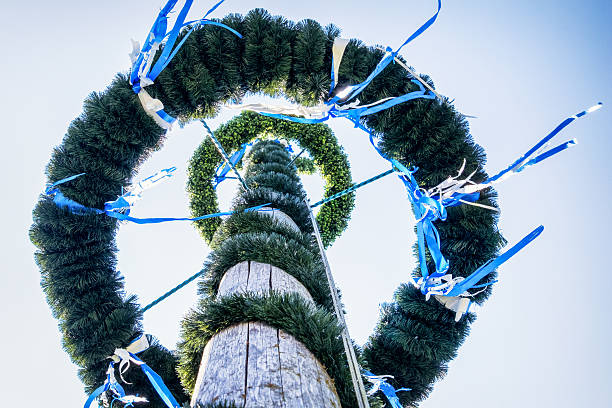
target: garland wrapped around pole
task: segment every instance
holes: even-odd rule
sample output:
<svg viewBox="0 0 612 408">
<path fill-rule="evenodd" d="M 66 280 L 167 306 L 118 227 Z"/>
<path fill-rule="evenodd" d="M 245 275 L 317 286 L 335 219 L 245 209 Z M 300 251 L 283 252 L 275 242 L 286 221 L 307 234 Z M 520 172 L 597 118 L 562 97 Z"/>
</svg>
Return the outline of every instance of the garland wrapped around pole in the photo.
<svg viewBox="0 0 612 408">
<path fill-rule="evenodd" d="M 182 123 L 214 116 L 221 104 L 239 100 L 249 92 L 286 96 L 305 107 L 323 104 L 328 95 L 335 101 L 332 108 L 379 138 L 379 152 L 403 166 L 420 169 L 413 175 L 418 185 L 437 186 L 464 164 L 475 183 L 486 182 L 484 150 L 473 141 L 464 116 L 434 90 L 433 82 L 426 76 L 417 79 L 400 64 L 389 63 L 399 57 L 396 52 L 368 47 L 357 40 L 339 41 L 343 48 L 342 61 L 333 59 L 333 47 L 340 30 L 331 25 L 324 28 L 311 19 L 295 23 L 256 8 L 245 16 L 231 14 L 220 20 L 203 19 L 185 24 L 182 10 L 175 28 L 166 35 L 166 18 L 176 1 L 170 1 L 162 10 L 144 46 L 133 53 L 134 69 L 131 76 L 118 75 L 105 91 L 89 95 L 82 114 L 71 123 L 61 145 L 56 148 L 46 171 L 50 184 L 72 177 L 59 187 L 64 198 L 102 212 L 105 204 L 122 196 L 139 164 L 153 151 L 160 148 L 166 130 L 175 119 Z M 328 368 L 345 408 L 355 405 L 346 386 L 346 363 L 335 359 L 343 353 L 340 332 L 332 314 L 330 295 L 319 275 L 323 272 L 309 233 L 307 208 L 298 204 L 304 199 L 291 181 L 293 175 L 272 164 L 279 176 L 254 176 L 244 181 L 260 188 L 242 192 L 237 209 L 270 202 L 287 213 L 301 231 L 295 231 L 251 213 L 234 214 L 221 225 L 217 219 L 199 222 L 198 228 L 216 250 L 208 261 L 201 291 L 210 295 L 186 321 L 179 356 L 153 341 L 137 358 L 158 375 L 179 403 L 187 402 L 195 378 L 197 353 L 209 338 L 230 324 L 263 319 L 299 339 Z M 115 218 L 75 213 L 43 194 L 34 210 L 30 238 L 37 247 L 36 260 L 41 269 L 43 290 L 63 335 L 63 346 L 77 366 L 88 393 L 105 386 L 119 390 L 107 373 L 108 357 L 119 355 L 143 335 L 142 312 L 135 296 L 124 293 L 122 278 L 116 268 L 115 236 L 119 221 Z M 378 326 L 363 349 L 361 365 L 369 370 L 375 387 L 403 392 L 386 394 L 393 401 L 413 405 L 427 397 L 466 337 L 475 315 L 469 313 L 455 322 L 455 312 L 432 298 L 428 302 L 419 290 L 406 283 L 396 290 L 394 301 L 384 306 Z M 440 238 L 440 248 L 454 277 L 466 277 L 494 256 L 506 242 L 496 228 L 498 213 L 471 206 L 449 207 L 445 222 L 433 221 Z M 264 299 L 245 294 L 221 299 L 213 299 L 224 272 L 239 262 L 259 259 L 277 265 L 297 279 L 311 294 L 317 306 L 313 308 L 292 296 L 271 295 Z M 332 135 L 322 128 L 318 128 L 311 140 L 296 138 L 301 147 L 307 149 L 327 180 L 326 198 L 352 188 L 348 163 Z M 194 217 L 210 215 L 217 202 L 211 180 L 222 157 L 207 151 L 191 163 L 189 186 Z M 317 218 L 325 246 L 330 244 L 346 228 L 354 197 L 351 193 L 324 204 Z M 262 127 L 282 136 L 303 132 L 284 122 L 243 113 L 234 134 L 248 135 L 247 140 L 219 141 L 229 153 L 255 137 Z M 163 396 L 159 396 L 146 373 L 133 369 L 121 373 L 129 383 L 122 403 L 129 404 L 137 394 L 155 408 L 169 406 Z M 339 94 L 348 83 L 352 99 L 359 92 L 360 109 L 340 104 Z M 481 190 L 477 204 L 497 208 L 494 189 Z M 472 296 L 473 301 L 482 304 L 491 293 L 492 284 Z M 301 261 L 295 264 L 278 255 L 289 250 Z M 425 267 L 431 274 L 436 268 L 428 255 Z M 298 321 L 313 321 L 313 326 L 301 329 Z M 291 161 L 282 148 L 275 156 Z M 283 192 L 265 190 L 270 182 Z M 488 275 L 485 284 L 495 282 L 495 272 Z M 180 357 L 179 371 L 183 384 L 179 383 L 176 368 Z M 328 73 L 334 65 L 333 87 Z M 196 340 L 191 335 L 199 330 L 202 337 Z M 279 314 L 279 307 L 293 312 Z M 434 22 L 436 14 L 420 30 Z M 328 90 L 341 90 L 330 96 Z"/>
</svg>

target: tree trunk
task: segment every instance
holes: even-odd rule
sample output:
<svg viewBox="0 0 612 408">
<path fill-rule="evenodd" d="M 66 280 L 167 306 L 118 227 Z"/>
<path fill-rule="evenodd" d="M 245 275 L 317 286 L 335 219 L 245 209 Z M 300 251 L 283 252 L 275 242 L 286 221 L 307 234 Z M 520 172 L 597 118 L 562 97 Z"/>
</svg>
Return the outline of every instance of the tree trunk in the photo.
<svg viewBox="0 0 612 408">
<path fill-rule="evenodd" d="M 261 322 L 246 322 L 229 327 L 213 336 L 204 350 L 192 399 L 192 406 L 220 403 L 233 403 L 238 407 L 341 407 L 334 385 L 323 366 L 307 348 L 292 336 L 282 330 Z M 315 304 L 310 293 L 298 280 L 281 269 L 269 264 L 246 260 L 226 270 L 219 286 L 217 297 L 249 292 L 264 296 L 273 291 L 280 293 L 296 293 L 310 303 Z M 258 213 L 262 216 L 271 216 L 278 223 L 299 231 L 299 227 L 289 216 L 278 210 Z M 250 176 L 247 172 L 247 185 Z M 265 142 L 269 148 L 271 142 Z"/>
</svg>

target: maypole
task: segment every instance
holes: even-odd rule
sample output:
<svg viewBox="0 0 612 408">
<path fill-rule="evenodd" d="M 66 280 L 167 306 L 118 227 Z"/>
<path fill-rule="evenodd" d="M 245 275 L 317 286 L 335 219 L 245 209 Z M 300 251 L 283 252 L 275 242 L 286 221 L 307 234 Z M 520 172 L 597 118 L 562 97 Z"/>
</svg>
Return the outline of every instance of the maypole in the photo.
<svg viewBox="0 0 612 408">
<path fill-rule="evenodd" d="M 333 382 L 323 365 L 304 344 L 283 329 L 282 324 L 276 324 L 272 316 L 264 314 L 258 319 L 248 319 L 218 332 L 209 340 L 203 353 L 191 404 L 209 404 L 215 402 L 233 403 L 237 406 L 264 407 L 340 407 L 340 401 Z M 265 208 L 255 213 L 230 216 L 221 228 L 233 226 L 217 249 L 218 257 L 227 257 L 227 263 L 232 263 L 235 255 L 223 250 L 239 241 L 243 244 L 259 246 L 254 252 L 279 251 L 278 247 L 265 241 L 276 239 L 282 244 L 293 242 L 292 235 L 304 236 L 312 230 L 298 225 L 278 207 L 288 212 L 303 212 L 310 211 L 303 200 L 305 196 L 294 165 L 287 166 L 291 158 L 280 144 L 270 141 L 263 141 L 255 144 L 249 156 L 245 181 L 249 189 L 242 188 L 237 198 L 238 207 L 263 199 L 273 201 L 275 209 Z M 328 290 L 321 292 L 321 287 L 313 288 L 312 281 L 321 277 L 322 268 L 303 272 L 304 276 L 296 276 L 270 263 L 258 262 L 259 256 L 253 255 L 222 272 L 216 295 L 216 302 L 231 301 L 236 305 L 238 299 L 249 299 L 256 304 L 245 305 L 241 311 L 237 305 L 230 313 L 241 314 L 252 308 L 263 307 L 274 297 L 279 298 L 290 314 L 292 306 L 298 305 L 307 308 L 326 308 L 331 301 Z M 283 262 L 300 262 L 291 251 L 280 251 L 276 257 L 287 259 Z M 315 243 L 302 246 L 315 257 L 318 250 Z M 188 319 L 193 325 L 199 318 L 193 313 Z M 314 289 L 319 291 L 314 297 L 310 291 Z M 280 234 L 272 229 L 285 232 Z M 251 240 L 257 236 L 260 240 Z"/>
</svg>

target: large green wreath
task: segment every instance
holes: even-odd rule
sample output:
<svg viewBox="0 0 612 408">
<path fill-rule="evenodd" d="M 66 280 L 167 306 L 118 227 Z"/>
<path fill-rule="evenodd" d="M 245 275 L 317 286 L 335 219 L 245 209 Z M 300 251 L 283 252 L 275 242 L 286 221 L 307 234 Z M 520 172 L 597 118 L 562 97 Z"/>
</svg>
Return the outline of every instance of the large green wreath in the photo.
<svg viewBox="0 0 612 408">
<path fill-rule="evenodd" d="M 213 116 L 222 102 L 239 99 L 248 92 L 276 95 L 282 93 L 302 104 L 313 104 L 322 100 L 328 88 L 332 42 L 340 33 L 333 25 L 323 28 L 312 19 L 294 23 L 256 8 L 245 16 L 233 14 L 220 20 L 245 35 L 243 41 L 216 27 L 204 26 L 194 32 L 168 67 L 147 90 L 155 97 L 163 101 L 167 112 L 183 121 Z M 65 350 L 80 368 L 79 373 L 89 392 L 103 381 L 107 357 L 142 332 L 142 316 L 135 297 L 124 294 L 122 278 L 116 268 L 115 235 L 118 221 L 108 217 L 93 215 L 76 215 L 55 205 L 49 197 L 43 195 L 35 208 L 31 239 L 39 249 L 35 256 L 42 272 L 42 286 L 55 316 L 60 322 Z M 85 102 L 84 112 L 72 122 L 61 146 L 55 149 L 47 170 L 49 180 L 54 181 L 83 172 L 88 174 L 62 186 L 64 195 L 86 206 L 102 208 L 104 202 L 116 198 L 129 183 L 137 167 L 163 140 L 164 132 L 146 115 L 125 76 L 120 74 L 104 92 L 92 94 Z M 473 314 L 455 323 L 453 313 L 434 301 L 425 302 L 419 291 L 407 284 L 397 289 L 394 302 L 384 306 L 380 323 L 363 350 L 364 362 L 373 372 L 394 375 L 397 385 L 409 385 L 413 390 L 400 395 L 402 403 L 414 403 L 426 397 L 467 335 Z M 485 180 L 483 149 L 472 141 L 465 118 L 446 102 L 421 100 L 403 104 L 368 117 L 363 123 L 380 135 L 382 152 L 406 164 L 418 166 L 417 180 L 424 186 L 436 185 L 459 168 L 463 159 L 467 160 L 467 172 L 476 171 L 474 181 Z M 504 241 L 496 228 L 497 214 L 470 207 L 449 208 L 448 220 L 436 224 L 441 236 L 442 251 L 450 262 L 452 276 L 466 276 L 496 253 Z M 352 39 L 346 50 L 339 73 L 341 84 L 361 82 L 379 62 L 382 52 Z M 398 65 L 389 65 L 362 93 L 360 99 L 365 104 L 390 96 L 403 94 L 416 90 L 406 72 Z M 162 376 L 178 400 L 187 400 L 176 374 L 177 356 L 157 344 L 143 354 L 143 359 Z M 153 406 L 163 406 L 138 372 L 132 369 L 129 378 L 135 385 L 126 387 L 149 396 Z M 494 191 L 481 196 L 481 203 L 494 205 Z M 490 295 L 490 287 L 474 299 L 481 303 Z"/>
</svg>

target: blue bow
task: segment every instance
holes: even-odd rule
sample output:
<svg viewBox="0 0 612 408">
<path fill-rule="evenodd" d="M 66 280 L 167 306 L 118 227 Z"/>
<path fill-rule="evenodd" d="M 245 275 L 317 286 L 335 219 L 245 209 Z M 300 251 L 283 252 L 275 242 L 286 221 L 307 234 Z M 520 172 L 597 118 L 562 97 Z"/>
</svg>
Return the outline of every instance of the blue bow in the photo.
<svg viewBox="0 0 612 408">
<path fill-rule="evenodd" d="M 241 34 L 227 25 L 207 19 L 206 17 L 222 4 L 224 0 L 218 1 L 201 19 L 185 22 L 189 10 L 194 0 L 186 0 L 179 13 L 172 29 L 168 32 L 168 16 L 174 8 L 178 0 L 168 0 L 159 13 L 142 47 L 138 51 L 138 43 L 134 44 L 135 48 L 131 55 L 132 65 L 130 80 L 134 91 L 137 95 L 145 87 L 152 84 L 158 76 L 168 65 L 190 35 L 198 27 L 204 25 L 215 25 L 228 30 L 240 38 L 242 38 Z M 171 124 L 176 120 L 161 109 L 155 112 L 164 122 Z M 179 43 L 175 46 L 181 30 L 187 26 L 191 26 Z M 153 65 L 156 53 L 165 40 L 165 44 L 163 50 Z"/>
<path fill-rule="evenodd" d="M 366 370 L 364 370 L 363 374 L 369 382 L 373 383 L 373 387 L 368 391 L 367 395 L 372 395 L 378 391 L 381 390 L 393 408 L 403 408 L 396 393 L 402 391 L 410 391 L 410 388 L 405 388 L 395 389 L 393 386 L 386 382 L 385 378 L 394 378 L 393 376 L 387 375 L 377 376 Z"/>
<path fill-rule="evenodd" d="M 84 408 L 89 408 L 92 403 L 105 392 L 110 391 L 113 401 L 117 400 L 126 404 L 129 406 L 136 402 L 146 402 L 146 399 L 136 396 L 126 395 L 124 389 L 117 381 L 114 374 L 115 363 L 119 363 L 121 376 L 129 368 L 131 361 L 139 366 L 147 377 L 158 394 L 169 408 L 181 408 L 159 375 L 153 371 L 150 367 L 136 356 L 150 346 L 150 337 L 141 335 L 124 349 L 116 349 L 111 361 L 108 366 L 106 379 L 103 385 L 97 388 L 89 397 L 85 403 Z"/>
</svg>

